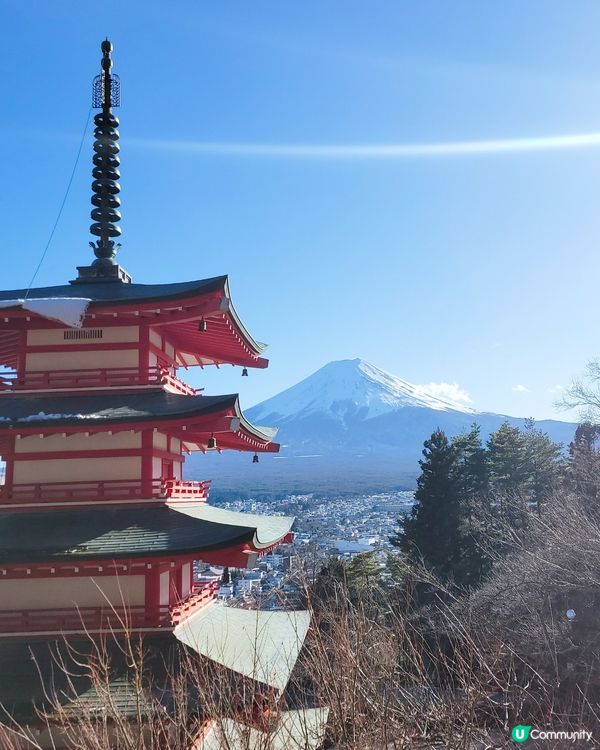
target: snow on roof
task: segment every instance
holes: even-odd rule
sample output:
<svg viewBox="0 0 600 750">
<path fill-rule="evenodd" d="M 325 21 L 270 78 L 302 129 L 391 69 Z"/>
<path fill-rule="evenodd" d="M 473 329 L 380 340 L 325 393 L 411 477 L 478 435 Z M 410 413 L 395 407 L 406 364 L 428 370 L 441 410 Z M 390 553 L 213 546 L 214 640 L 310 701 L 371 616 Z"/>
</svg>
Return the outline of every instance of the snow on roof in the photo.
<svg viewBox="0 0 600 750">
<path fill-rule="evenodd" d="M 315 750 L 322 745 L 329 711 L 328 707 L 285 711 L 279 713 L 279 720 L 275 728 L 267 732 L 243 724 L 232 719 L 224 719 L 213 722 L 209 730 L 193 746 L 194 750 L 222 750 L 245 747 L 249 750 L 258 750 L 267 746 L 273 750 Z"/>
<path fill-rule="evenodd" d="M 218 601 L 205 607 L 178 625 L 173 632 L 178 640 L 208 658 L 236 672 L 280 690 L 284 690 L 305 638 L 310 622 L 309 611 L 259 611 L 228 607 Z"/>
<path fill-rule="evenodd" d="M 36 414 L 16 418 L 16 422 L 27 422 L 50 421 L 72 419 L 99 419 L 103 416 L 99 414 L 88 414 L 52 413 L 48 414 L 42 411 L 41 411 Z M 12 421 L 7 417 L 1 417 L 2 421 Z"/>
<path fill-rule="evenodd" d="M 61 322 L 69 327 L 78 328 L 82 326 L 83 320 L 88 307 L 92 300 L 88 298 L 70 297 L 53 298 L 24 299 L 18 299 L 0 300 L 0 308 L 20 307 L 43 317 Z"/>
</svg>

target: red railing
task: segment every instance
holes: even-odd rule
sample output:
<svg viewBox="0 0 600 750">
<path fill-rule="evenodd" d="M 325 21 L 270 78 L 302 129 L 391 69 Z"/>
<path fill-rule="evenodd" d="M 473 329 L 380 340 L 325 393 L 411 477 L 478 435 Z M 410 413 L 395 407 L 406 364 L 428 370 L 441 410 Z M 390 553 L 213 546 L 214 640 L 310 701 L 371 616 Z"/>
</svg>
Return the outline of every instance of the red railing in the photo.
<svg viewBox="0 0 600 750">
<path fill-rule="evenodd" d="M 107 629 L 115 631 L 164 628 L 169 630 L 215 599 L 219 583 L 216 582 L 197 587 L 188 597 L 175 606 L 146 607 L 142 605 L 123 607 L 112 607 L 105 605 L 101 607 L 61 608 L 22 610 L 0 610 L 0 633 L 25 633 L 46 632 L 53 633 L 94 631 Z"/>
<path fill-rule="evenodd" d="M 16 504 L 30 501 L 47 502 L 75 502 L 89 500 L 105 501 L 110 500 L 190 499 L 205 500 L 208 496 L 210 481 L 199 481 L 165 480 L 157 479 L 152 481 L 150 488 L 145 487 L 139 479 L 126 480 L 81 481 L 36 483 L 5 485 L 0 485 L 0 501 L 10 501 Z"/>
<path fill-rule="evenodd" d="M 110 628 L 118 630 L 148 628 L 167 627 L 171 625 L 170 607 L 166 606 L 146 610 L 145 606 L 133 606 L 126 608 L 113 608 L 105 607 L 60 608 L 27 610 L 8 610 L 0 611 L 0 633 L 60 632 L 69 631 L 101 630 Z"/>
<path fill-rule="evenodd" d="M 192 593 L 183 601 L 171 609 L 171 618 L 173 625 L 177 625 L 200 609 L 204 607 L 216 598 L 219 581 L 201 585 L 194 584 Z"/>
<path fill-rule="evenodd" d="M 84 370 L 61 370 L 38 372 L 28 372 L 19 378 L 16 373 L 3 373 L 0 377 L 0 391 L 63 389 L 125 387 L 129 386 L 133 387 L 143 385 L 162 385 L 178 393 L 186 395 L 195 395 L 200 391 L 186 384 L 166 368 L 157 366 L 144 371 L 137 368 L 104 368 Z"/>
<path fill-rule="evenodd" d="M 198 481 L 186 481 L 171 479 L 163 481 L 163 497 L 171 499 L 194 499 L 199 497 L 203 498 L 207 498 L 210 487 L 210 480 Z"/>
</svg>

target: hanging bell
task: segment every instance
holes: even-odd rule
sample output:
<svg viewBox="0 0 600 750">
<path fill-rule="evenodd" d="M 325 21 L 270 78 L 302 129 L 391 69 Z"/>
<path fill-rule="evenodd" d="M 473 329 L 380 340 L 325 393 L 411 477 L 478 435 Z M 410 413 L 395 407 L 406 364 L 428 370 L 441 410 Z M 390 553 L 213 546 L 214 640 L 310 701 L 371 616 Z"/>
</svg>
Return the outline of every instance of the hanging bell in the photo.
<svg viewBox="0 0 600 750">
<path fill-rule="evenodd" d="M 205 332 L 207 328 L 207 324 L 204 318 L 201 318 L 198 323 L 198 331 L 201 332 Z"/>
<path fill-rule="evenodd" d="M 242 371 L 242 376 L 248 376 L 248 371 L 246 367 L 244 367 Z"/>
<path fill-rule="evenodd" d="M 207 443 L 207 448 L 210 449 L 215 449 L 217 445 L 216 438 L 212 434 Z"/>
<path fill-rule="evenodd" d="M 257 453 L 255 453 L 253 457 L 252 463 L 257 463 L 259 462 L 259 458 Z"/>
</svg>

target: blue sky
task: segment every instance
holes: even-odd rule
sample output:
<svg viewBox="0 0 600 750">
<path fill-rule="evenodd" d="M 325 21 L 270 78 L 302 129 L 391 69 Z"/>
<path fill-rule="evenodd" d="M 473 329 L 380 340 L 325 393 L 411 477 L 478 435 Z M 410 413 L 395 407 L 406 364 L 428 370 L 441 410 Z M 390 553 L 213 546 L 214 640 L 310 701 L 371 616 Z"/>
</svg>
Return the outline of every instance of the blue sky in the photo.
<svg viewBox="0 0 600 750">
<path fill-rule="evenodd" d="M 567 418 L 552 407 L 558 393 L 599 352 L 597 331 L 600 225 L 600 63 L 597 40 L 600 6 L 597 2 L 507 1 L 332 2 L 122 2 L 111 13 L 95 2 L 68 1 L 45 3 L 0 0 L 3 161 L 0 185 L 0 240 L 3 289 L 27 286 L 56 218 L 88 113 L 92 78 L 99 70 L 100 42 L 107 34 L 115 44 L 115 69 L 123 83 L 121 117 L 123 229 L 121 261 L 137 282 L 177 281 L 229 273 L 236 307 L 256 338 L 270 342 L 271 367 L 242 380 L 238 368 L 189 377 L 212 393 L 238 391 L 248 406 L 294 383 L 332 359 L 361 357 L 412 382 L 457 384 L 477 408 L 522 416 Z M 89 262 L 90 128 L 66 207 L 35 285 L 61 283 L 73 277 L 75 265 Z"/>
</svg>

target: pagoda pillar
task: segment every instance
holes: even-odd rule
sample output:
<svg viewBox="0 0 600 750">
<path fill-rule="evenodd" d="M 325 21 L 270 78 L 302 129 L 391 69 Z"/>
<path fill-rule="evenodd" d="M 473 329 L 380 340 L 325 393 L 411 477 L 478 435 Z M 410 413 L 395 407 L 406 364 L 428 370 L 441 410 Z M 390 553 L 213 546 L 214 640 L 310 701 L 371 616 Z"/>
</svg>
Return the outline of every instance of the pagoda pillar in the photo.
<svg viewBox="0 0 600 750">
<path fill-rule="evenodd" d="M 141 434 L 141 447 L 142 451 L 141 464 L 141 488 L 143 496 L 150 499 L 153 495 L 153 428 L 148 429 L 144 429 Z"/>
<path fill-rule="evenodd" d="M 143 385 L 148 385 L 150 378 L 149 368 L 150 362 L 150 329 L 148 323 L 144 321 L 140 324 L 139 333 L 139 373 L 140 383 Z"/>
</svg>

